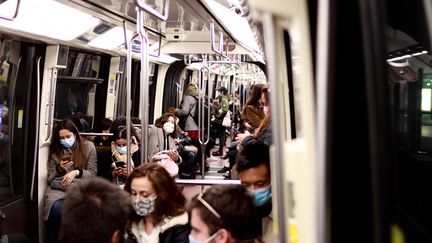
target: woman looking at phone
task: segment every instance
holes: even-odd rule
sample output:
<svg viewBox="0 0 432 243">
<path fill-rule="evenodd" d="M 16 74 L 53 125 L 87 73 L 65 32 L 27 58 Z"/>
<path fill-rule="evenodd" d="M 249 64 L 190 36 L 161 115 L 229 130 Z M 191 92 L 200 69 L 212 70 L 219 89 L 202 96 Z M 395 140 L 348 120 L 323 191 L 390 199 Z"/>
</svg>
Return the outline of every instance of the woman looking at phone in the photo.
<svg viewBox="0 0 432 243">
<path fill-rule="evenodd" d="M 127 153 L 128 149 L 127 144 L 127 128 L 123 126 L 119 126 L 113 129 L 113 140 L 111 144 L 111 149 L 112 153 L 110 157 L 111 171 L 110 175 L 116 184 L 123 185 L 126 179 L 127 175 Z M 136 165 L 140 165 L 139 153 L 135 153 L 139 150 L 138 142 L 134 129 L 131 133 L 130 151 L 131 155 L 131 159 L 130 163 L 132 170 Z"/>
<path fill-rule="evenodd" d="M 175 141 L 177 130 L 175 121 L 176 119 L 175 115 L 171 113 L 165 113 L 156 120 L 154 125 L 149 125 L 148 140 L 148 152 L 149 156 L 148 161 L 152 161 L 153 156 L 159 152 L 163 151 L 174 161 L 179 163 L 181 160 L 176 148 Z"/>
<path fill-rule="evenodd" d="M 58 234 L 60 225 L 61 211 L 65 191 L 70 184 L 81 178 L 91 177 L 96 175 L 97 171 L 97 157 L 94 145 L 89 141 L 82 139 L 77 128 L 71 120 L 66 119 L 54 125 L 52 140 L 50 146 L 50 155 L 48 163 L 48 171 L 47 180 L 49 185 L 45 194 L 45 201 L 43 215 L 45 222 L 46 220 L 47 240 L 49 243 L 54 242 L 58 242 Z"/>
</svg>

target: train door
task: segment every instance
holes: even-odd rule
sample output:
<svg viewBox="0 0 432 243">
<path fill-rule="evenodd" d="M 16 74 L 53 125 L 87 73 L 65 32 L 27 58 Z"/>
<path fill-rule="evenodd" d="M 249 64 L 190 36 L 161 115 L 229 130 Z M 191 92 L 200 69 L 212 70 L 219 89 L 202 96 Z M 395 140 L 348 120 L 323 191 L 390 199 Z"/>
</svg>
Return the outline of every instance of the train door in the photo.
<svg viewBox="0 0 432 243">
<path fill-rule="evenodd" d="M 7 218 L 3 221 L 4 233 L 22 233 L 35 240 L 37 236 L 37 211 L 38 205 L 36 199 L 37 191 L 36 170 L 37 140 L 37 129 L 38 91 L 40 83 L 38 77 L 43 64 L 42 56 L 46 48 L 33 44 L 2 39 L 0 53 L 0 178 L 0 208 Z"/>
</svg>

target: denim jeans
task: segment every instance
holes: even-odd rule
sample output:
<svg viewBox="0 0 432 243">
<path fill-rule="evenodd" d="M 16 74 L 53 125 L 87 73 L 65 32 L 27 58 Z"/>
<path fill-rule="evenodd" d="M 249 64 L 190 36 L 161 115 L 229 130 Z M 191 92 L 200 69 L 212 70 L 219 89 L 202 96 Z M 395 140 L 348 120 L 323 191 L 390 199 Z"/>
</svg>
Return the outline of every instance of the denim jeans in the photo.
<svg viewBox="0 0 432 243">
<path fill-rule="evenodd" d="M 46 230 L 47 242 L 50 243 L 58 243 L 59 241 L 59 234 L 61 219 L 61 212 L 63 204 L 63 199 L 58 199 L 60 200 L 55 201 L 51 208 L 48 219 L 46 223 Z"/>
</svg>

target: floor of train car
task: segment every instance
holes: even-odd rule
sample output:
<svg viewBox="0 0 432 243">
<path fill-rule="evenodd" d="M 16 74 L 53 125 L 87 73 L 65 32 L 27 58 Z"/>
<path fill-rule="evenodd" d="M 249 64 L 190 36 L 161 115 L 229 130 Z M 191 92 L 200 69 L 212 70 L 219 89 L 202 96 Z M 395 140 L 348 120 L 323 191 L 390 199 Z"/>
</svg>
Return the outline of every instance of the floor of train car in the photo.
<svg viewBox="0 0 432 243">
<path fill-rule="evenodd" d="M 217 179 L 224 180 L 226 177 L 227 173 L 218 173 L 217 171 L 221 169 L 225 166 L 228 166 L 228 159 L 222 159 L 219 157 L 215 157 L 214 156 L 215 160 L 207 160 L 206 163 L 209 167 L 209 171 L 205 173 L 204 179 Z M 201 192 L 202 186 L 200 185 L 184 185 L 183 188 L 183 193 L 186 198 L 188 201 L 195 195 Z M 218 146 L 216 145 L 211 151 L 210 153 L 212 153 L 218 150 Z M 199 173 L 197 173 L 196 179 L 202 179 L 202 175 Z M 224 149 L 225 153 L 227 150 L 226 146 L 225 145 Z M 227 144 L 229 144 L 229 141 L 227 141 Z"/>
</svg>

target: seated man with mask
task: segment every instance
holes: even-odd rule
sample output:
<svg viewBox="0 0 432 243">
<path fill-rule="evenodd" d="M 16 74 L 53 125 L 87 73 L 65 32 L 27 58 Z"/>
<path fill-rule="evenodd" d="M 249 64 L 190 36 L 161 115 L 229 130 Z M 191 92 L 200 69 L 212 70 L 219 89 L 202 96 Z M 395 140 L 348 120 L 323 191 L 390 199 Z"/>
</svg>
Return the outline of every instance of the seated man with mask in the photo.
<svg viewBox="0 0 432 243">
<path fill-rule="evenodd" d="M 254 201 L 258 216 L 262 219 L 257 224 L 261 231 L 262 238 L 264 242 L 273 242 L 272 237 L 272 199 L 271 188 L 270 165 L 269 147 L 263 143 L 262 143 L 254 139 L 245 144 L 238 154 L 236 161 L 236 169 L 241 183 L 246 189 L 252 193 L 254 197 Z"/>
</svg>

